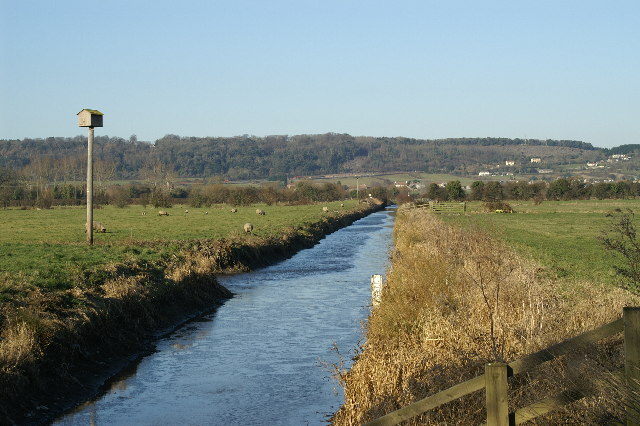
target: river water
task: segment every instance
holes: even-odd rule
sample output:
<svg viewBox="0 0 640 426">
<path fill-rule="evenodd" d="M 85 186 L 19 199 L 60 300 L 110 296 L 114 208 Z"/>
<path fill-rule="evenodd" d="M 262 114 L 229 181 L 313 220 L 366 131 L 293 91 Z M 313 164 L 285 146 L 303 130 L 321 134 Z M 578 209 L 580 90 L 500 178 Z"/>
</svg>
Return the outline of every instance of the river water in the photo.
<svg viewBox="0 0 640 426">
<path fill-rule="evenodd" d="M 248 273 L 219 277 L 219 281 L 236 294 L 212 314 L 193 320 L 156 343 L 156 350 L 114 380 L 100 397 L 83 405 L 54 423 L 61 425 L 323 425 L 343 402 L 342 390 L 325 364 L 339 364 L 341 354 L 347 368 L 362 338 L 362 323 L 368 315 L 371 295 L 369 278 L 373 274 L 384 274 L 388 264 L 394 213 L 389 209 L 364 218 L 328 236 L 312 248 L 300 252 L 293 257 L 276 265 Z"/>
</svg>

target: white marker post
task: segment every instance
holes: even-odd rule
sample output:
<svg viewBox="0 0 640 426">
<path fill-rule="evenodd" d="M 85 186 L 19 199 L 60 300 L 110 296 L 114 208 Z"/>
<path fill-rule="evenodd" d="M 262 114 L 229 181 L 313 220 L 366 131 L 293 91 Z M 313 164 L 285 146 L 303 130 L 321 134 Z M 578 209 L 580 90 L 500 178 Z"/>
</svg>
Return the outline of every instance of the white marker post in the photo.
<svg viewBox="0 0 640 426">
<path fill-rule="evenodd" d="M 372 294 L 371 299 L 372 307 L 376 307 L 380 303 L 383 285 L 383 280 L 382 275 L 377 274 L 371 276 L 371 290 Z"/>
</svg>

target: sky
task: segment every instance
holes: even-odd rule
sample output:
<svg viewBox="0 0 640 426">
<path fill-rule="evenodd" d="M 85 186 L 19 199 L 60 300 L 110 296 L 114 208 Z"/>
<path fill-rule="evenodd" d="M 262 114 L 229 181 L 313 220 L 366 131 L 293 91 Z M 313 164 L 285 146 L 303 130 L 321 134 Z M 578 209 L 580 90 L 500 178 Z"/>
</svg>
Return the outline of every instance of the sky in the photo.
<svg viewBox="0 0 640 426">
<path fill-rule="evenodd" d="M 85 135 L 86 129 L 78 127 L 76 114 L 84 107 L 104 112 L 104 125 L 95 134 L 153 141 L 169 133 L 184 136 L 287 135 L 335 132 L 361 136 L 401 136 L 425 139 L 456 137 L 492 137 L 581 140 L 602 148 L 640 142 L 640 1 L 542 0 L 475 1 L 389 0 L 202 0 L 118 0 L 102 1 L 0 0 L 0 140 Z"/>
</svg>

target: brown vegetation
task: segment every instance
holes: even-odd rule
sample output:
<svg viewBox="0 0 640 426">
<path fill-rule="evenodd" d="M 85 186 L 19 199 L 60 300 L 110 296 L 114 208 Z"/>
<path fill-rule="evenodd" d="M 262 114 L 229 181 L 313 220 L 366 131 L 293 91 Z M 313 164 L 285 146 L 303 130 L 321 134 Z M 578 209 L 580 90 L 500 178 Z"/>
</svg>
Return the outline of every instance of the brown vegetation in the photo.
<svg viewBox="0 0 640 426">
<path fill-rule="evenodd" d="M 204 240 L 175 242 L 181 247 L 178 254 L 154 264 L 140 262 L 114 263 L 95 273 L 105 275 L 100 284 L 79 286 L 64 291 L 47 291 L 38 289 L 0 306 L 0 424 L 42 423 L 80 398 L 90 396 L 113 370 L 109 365 L 146 349 L 150 340 L 160 328 L 173 324 L 188 315 L 215 308 L 216 301 L 232 295 L 214 279 L 217 273 L 246 270 L 281 260 L 304 248 L 310 247 L 326 235 L 382 207 L 377 205 L 333 216 L 297 229 L 289 229 L 277 237 L 238 238 L 227 240 Z M 134 244 L 140 246 L 164 243 L 139 241 Z"/>
<path fill-rule="evenodd" d="M 369 318 L 366 333 L 367 341 L 351 370 L 337 372 L 345 388 L 345 403 L 332 420 L 338 425 L 359 425 L 482 373 L 485 363 L 497 360 L 510 361 L 619 317 L 625 305 L 639 305 L 639 298 L 619 289 L 602 289 L 591 283 L 578 283 L 570 290 L 558 288 L 535 263 L 524 259 L 500 242 L 479 231 L 465 231 L 446 225 L 434 215 L 422 209 L 401 209 L 398 213 L 395 232 L 396 245 L 381 302 Z M 611 402 L 620 397 L 611 372 L 621 366 L 619 338 L 612 338 L 579 354 L 551 363 L 539 369 L 540 376 L 518 376 L 510 381 L 512 407 L 517 407 L 570 388 L 589 389 L 597 395 L 582 400 L 537 424 L 549 424 L 570 421 L 574 424 L 597 423 L 621 416 L 622 404 Z M 414 418 L 408 424 L 478 424 L 484 422 L 484 392 L 477 392 L 431 412 Z M 597 376 L 602 378 L 598 381 L 588 380 Z"/>
</svg>

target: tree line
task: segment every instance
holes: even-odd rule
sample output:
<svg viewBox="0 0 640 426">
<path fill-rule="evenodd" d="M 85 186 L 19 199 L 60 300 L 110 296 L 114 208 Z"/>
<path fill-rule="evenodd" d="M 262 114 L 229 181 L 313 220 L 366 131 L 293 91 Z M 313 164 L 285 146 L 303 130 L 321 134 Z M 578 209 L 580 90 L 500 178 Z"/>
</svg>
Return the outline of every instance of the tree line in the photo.
<svg viewBox="0 0 640 426">
<path fill-rule="evenodd" d="M 543 156 L 546 164 L 604 160 L 608 152 L 581 141 L 532 140 L 497 138 L 459 138 L 428 140 L 399 137 L 377 137 L 353 136 L 346 134 L 328 133 L 316 135 L 279 135 L 260 137 L 246 135 L 231 137 L 182 137 L 175 135 L 167 135 L 157 140 L 154 144 L 138 141 L 134 134 L 128 139 L 106 136 L 96 136 L 94 142 L 94 155 L 98 175 L 116 180 L 153 178 L 161 181 L 162 174 L 204 178 L 216 176 L 231 180 L 262 179 L 285 179 L 289 177 L 339 173 L 386 172 L 402 170 L 418 170 L 433 173 L 448 172 L 469 174 L 478 172 L 488 165 L 504 164 L 505 159 L 516 160 L 519 165 L 513 172 L 531 172 L 530 156 Z M 64 182 L 81 180 L 86 166 L 86 136 L 78 136 L 71 138 L 54 137 L 42 139 L 0 140 L 0 165 L 51 182 Z"/>
<path fill-rule="evenodd" d="M 132 204 L 150 205 L 156 207 L 170 207 L 173 203 L 186 204 L 197 207 L 223 203 L 234 205 L 247 205 L 255 203 L 310 203 L 355 198 L 358 191 L 341 184 L 329 182 L 318 184 L 302 179 L 294 185 L 285 186 L 281 181 L 267 182 L 259 186 L 231 186 L 218 183 L 200 183 L 182 186 L 175 185 L 173 181 L 161 179 L 157 180 L 150 179 L 142 183 L 114 184 L 97 184 L 94 189 L 94 201 L 98 204 L 111 204 L 122 207 Z M 558 200 L 603 199 L 620 199 L 640 196 L 640 182 L 624 180 L 607 182 L 590 183 L 578 178 L 561 178 L 550 182 L 498 181 L 475 181 L 466 189 L 458 179 L 443 185 L 432 182 L 422 194 L 410 194 L 408 188 L 399 189 L 391 185 L 383 186 L 379 185 L 360 192 L 361 197 L 371 196 L 386 201 L 391 200 L 399 203 L 410 202 L 417 198 L 445 201 Z M 10 168 L 0 167 L 0 207 L 14 206 L 48 208 L 54 205 L 79 205 L 85 203 L 86 191 L 85 183 L 61 182 L 47 182 L 28 179 Z"/>
<path fill-rule="evenodd" d="M 631 198 L 640 196 L 640 182 L 634 182 L 625 180 L 608 182 L 589 183 L 579 178 L 562 178 L 549 182 L 526 182 L 510 181 L 506 182 L 490 181 L 474 181 L 467 192 L 458 180 L 452 181 L 442 186 L 435 183 L 430 184 L 426 192 L 422 193 L 423 198 L 441 201 L 460 201 L 467 200 L 474 201 L 531 200 L 541 201 L 546 200 L 572 200 L 597 199 L 618 199 Z"/>
<path fill-rule="evenodd" d="M 94 187 L 94 204 L 99 205 L 113 205 L 123 208 L 133 204 L 156 207 L 170 207 L 174 204 L 183 204 L 198 207 L 224 203 L 236 206 L 242 206 L 260 203 L 271 205 L 278 203 L 301 204 L 342 200 L 356 197 L 357 190 L 351 190 L 340 183 L 329 182 L 318 184 L 303 180 L 292 186 L 285 186 L 280 182 L 269 182 L 259 186 L 233 186 L 218 184 L 207 184 L 203 183 L 180 186 L 161 184 L 113 184 Z M 86 201 L 86 185 L 78 183 L 65 183 L 61 182 L 42 185 L 29 181 L 21 180 L 17 174 L 6 168 L 0 168 L 0 207 L 49 208 L 55 205 L 83 205 Z M 360 194 L 362 199 L 369 194 L 386 202 L 393 195 L 389 188 L 377 186 L 367 189 L 367 194 Z"/>
</svg>

